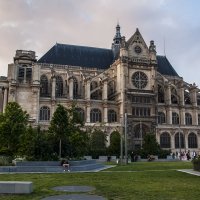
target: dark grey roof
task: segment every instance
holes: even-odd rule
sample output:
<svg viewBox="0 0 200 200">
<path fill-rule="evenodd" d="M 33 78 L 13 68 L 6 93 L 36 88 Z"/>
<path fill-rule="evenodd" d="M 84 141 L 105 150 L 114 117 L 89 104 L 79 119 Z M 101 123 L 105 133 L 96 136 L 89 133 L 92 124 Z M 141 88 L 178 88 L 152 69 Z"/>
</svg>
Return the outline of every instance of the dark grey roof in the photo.
<svg viewBox="0 0 200 200">
<path fill-rule="evenodd" d="M 113 51 L 110 49 L 106 49 L 90 47 L 79 46 L 63 44 L 58 44 L 58 43 L 52 47 L 47 53 L 38 60 L 38 63 L 58 64 L 65 65 L 79 66 L 86 67 L 93 67 L 103 69 L 107 69 L 112 64 L 114 60 Z M 157 57 L 158 65 L 158 72 L 159 72 L 164 75 L 174 76 L 178 76 L 177 72 L 174 69 L 166 57 L 167 56 L 162 56 L 158 55 Z"/>
<path fill-rule="evenodd" d="M 157 57 L 158 67 L 158 72 L 159 72 L 164 75 L 175 76 L 179 76 L 170 63 L 166 57 L 167 56 L 162 56 L 158 55 Z"/>
<path fill-rule="evenodd" d="M 79 46 L 63 44 L 58 44 L 58 43 L 52 47 L 47 53 L 38 60 L 39 64 L 40 63 L 59 64 L 64 65 L 80 66 L 85 67 L 93 67 L 97 68 L 104 69 L 108 68 L 113 62 L 113 53 L 111 49 L 106 49 L 90 47 Z"/>
</svg>

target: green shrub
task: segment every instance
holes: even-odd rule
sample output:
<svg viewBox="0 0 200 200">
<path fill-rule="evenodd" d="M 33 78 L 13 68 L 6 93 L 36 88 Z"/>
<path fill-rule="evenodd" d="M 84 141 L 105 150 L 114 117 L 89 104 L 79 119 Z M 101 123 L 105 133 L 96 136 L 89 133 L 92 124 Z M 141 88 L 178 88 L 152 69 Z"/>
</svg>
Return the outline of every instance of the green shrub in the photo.
<svg viewBox="0 0 200 200">
<path fill-rule="evenodd" d="M 197 171 L 200 171 L 200 156 L 197 157 L 192 160 L 193 165 L 193 169 Z"/>
</svg>

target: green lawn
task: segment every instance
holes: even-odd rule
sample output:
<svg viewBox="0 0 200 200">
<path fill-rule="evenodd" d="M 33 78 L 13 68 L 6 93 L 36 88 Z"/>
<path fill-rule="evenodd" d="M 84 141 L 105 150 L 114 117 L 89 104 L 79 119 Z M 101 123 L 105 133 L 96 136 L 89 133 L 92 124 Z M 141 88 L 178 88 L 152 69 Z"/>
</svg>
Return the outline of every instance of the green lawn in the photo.
<svg viewBox="0 0 200 200">
<path fill-rule="evenodd" d="M 200 177 L 176 171 L 175 169 L 181 169 L 192 168 L 191 162 L 138 162 L 124 166 L 120 166 L 96 173 L 75 173 L 53 174 L 0 174 L 0 180 L 32 181 L 34 186 L 34 192 L 29 195 L 0 195 L 0 200 L 27 200 L 31 199 L 33 200 L 40 199 L 47 196 L 58 194 L 67 194 L 64 192 L 60 192 L 52 191 L 51 188 L 55 186 L 72 185 L 84 185 L 96 187 L 96 190 L 89 193 L 100 195 L 105 197 L 109 200 L 189 200 L 200 200 L 200 191 L 199 187 L 200 181 Z"/>
</svg>

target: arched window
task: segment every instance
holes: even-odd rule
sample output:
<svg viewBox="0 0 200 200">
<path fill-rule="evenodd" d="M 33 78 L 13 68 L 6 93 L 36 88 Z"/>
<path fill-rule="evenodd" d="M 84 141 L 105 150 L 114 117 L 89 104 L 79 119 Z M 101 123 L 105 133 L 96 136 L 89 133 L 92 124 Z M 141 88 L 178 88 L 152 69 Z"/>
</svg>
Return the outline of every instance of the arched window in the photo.
<svg viewBox="0 0 200 200">
<path fill-rule="evenodd" d="M 78 98 L 78 83 L 76 78 L 74 76 L 73 79 L 73 98 L 76 99 Z"/>
<path fill-rule="evenodd" d="M 43 97 L 47 97 L 48 95 L 48 79 L 46 75 L 42 75 L 40 78 L 40 96 Z"/>
<path fill-rule="evenodd" d="M 185 121 L 186 125 L 192 125 L 192 117 L 190 113 L 185 113 Z"/>
<path fill-rule="evenodd" d="M 109 123 L 113 122 L 117 122 L 117 115 L 115 111 L 113 110 L 109 110 L 108 113 L 108 121 Z"/>
<path fill-rule="evenodd" d="M 140 123 L 138 124 L 134 127 L 134 137 L 137 138 L 141 138 L 139 139 L 144 138 L 145 135 L 150 132 L 150 131 L 149 127 L 144 124 Z"/>
<path fill-rule="evenodd" d="M 179 115 L 175 112 L 173 112 L 172 115 L 172 124 L 179 124 Z"/>
<path fill-rule="evenodd" d="M 39 117 L 40 121 L 49 121 L 50 119 L 50 111 L 49 107 L 45 106 L 44 106 L 40 108 L 40 119 Z"/>
<path fill-rule="evenodd" d="M 165 114 L 162 112 L 158 112 L 158 124 L 162 124 L 165 123 Z"/>
<path fill-rule="evenodd" d="M 92 109 L 90 113 L 90 121 L 91 123 L 102 122 L 101 111 L 98 109 Z"/>
<path fill-rule="evenodd" d="M 184 145 L 184 140 L 183 133 L 176 133 L 175 136 L 175 148 L 184 148 L 185 144 Z M 180 144 L 179 146 L 179 142 L 180 140 Z"/>
<path fill-rule="evenodd" d="M 84 122 L 85 120 L 85 114 L 83 109 L 81 108 L 76 108 L 76 112 L 77 111 L 81 121 Z"/>
<path fill-rule="evenodd" d="M 172 88 L 171 93 L 171 103 L 174 104 L 178 104 L 177 93 L 176 89 L 174 88 Z"/>
<path fill-rule="evenodd" d="M 197 148 L 197 137 L 195 133 L 190 133 L 188 136 L 188 148 Z"/>
<path fill-rule="evenodd" d="M 19 66 L 18 71 L 18 78 L 19 82 L 24 82 L 26 83 L 31 81 L 32 79 L 32 70 L 31 66 L 25 65 L 21 65 L 23 66 Z"/>
<path fill-rule="evenodd" d="M 190 94 L 188 90 L 185 90 L 184 93 L 184 100 L 186 105 L 190 105 L 191 103 Z"/>
<path fill-rule="evenodd" d="M 171 146 L 170 138 L 170 134 L 166 132 L 165 132 L 161 134 L 160 137 L 160 147 L 163 148 L 170 148 Z"/>
<path fill-rule="evenodd" d="M 63 82 L 62 77 L 58 76 L 56 76 L 56 97 L 62 97 L 63 93 Z"/>
<path fill-rule="evenodd" d="M 158 103 L 164 103 L 164 90 L 162 86 L 158 85 Z"/>
</svg>

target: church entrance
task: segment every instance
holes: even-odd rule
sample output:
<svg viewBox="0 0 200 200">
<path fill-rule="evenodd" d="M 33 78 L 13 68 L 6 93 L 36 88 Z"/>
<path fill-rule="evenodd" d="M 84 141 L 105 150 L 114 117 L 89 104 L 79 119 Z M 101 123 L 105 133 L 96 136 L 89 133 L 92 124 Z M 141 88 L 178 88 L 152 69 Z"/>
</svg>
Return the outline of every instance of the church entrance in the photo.
<svg viewBox="0 0 200 200">
<path fill-rule="evenodd" d="M 145 124 L 141 122 L 138 123 L 134 126 L 133 124 L 128 126 L 128 149 L 131 150 L 141 149 L 142 147 L 143 139 L 146 134 L 150 132 L 150 128 Z"/>
</svg>

